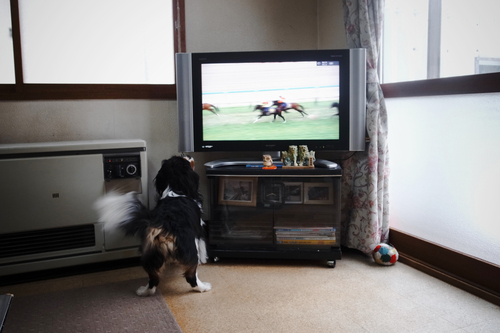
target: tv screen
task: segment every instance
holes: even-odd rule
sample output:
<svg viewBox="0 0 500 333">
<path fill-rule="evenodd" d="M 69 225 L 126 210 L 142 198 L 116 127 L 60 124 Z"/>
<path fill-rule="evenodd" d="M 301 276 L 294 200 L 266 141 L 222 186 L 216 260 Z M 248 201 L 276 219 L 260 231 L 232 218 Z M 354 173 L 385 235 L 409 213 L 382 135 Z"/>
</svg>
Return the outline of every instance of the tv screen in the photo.
<svg viewBox="0 0 500 333">
<path fill-rule="evenodd" d="M 315 50 L 311 51 L 279 51 L 178 54 L 177 62 L 180 138 L 179 151 L 273 151 L 286 150 L 289 145 L 307 145 L 312 150 L 364 150 L 365 87 L 364 74 L 364 49 L 353 56 L 351 50 Z M 352 141 L 353 135 L 362 140 L 364 144 L 355 146 Z"/>
</svg>

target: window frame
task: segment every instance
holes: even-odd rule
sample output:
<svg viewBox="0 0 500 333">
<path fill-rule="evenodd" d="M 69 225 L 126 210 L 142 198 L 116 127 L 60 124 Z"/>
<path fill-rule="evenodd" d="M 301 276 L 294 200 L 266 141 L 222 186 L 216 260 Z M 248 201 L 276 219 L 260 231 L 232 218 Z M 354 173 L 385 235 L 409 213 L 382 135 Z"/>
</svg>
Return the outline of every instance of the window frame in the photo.
<svg viewBox="0 0 500 333">
<path fill-rule="evenodd" d="M 500 92 L 500 73 L 489 73 L 485 74 L 481 74 L 432 79 L 382 84 L 381 85 L 385 98 L 408 97 L 447 95 L 461 94 L 488 93 Z"/>
<path fill-rule="evenodd" d="M 490 73 L 439 78 L 439 66 L 441 19 L 441 0 L 429 0 L 429 14 L 428 49 L 427 60 L 428 58 L 428 79 L 381 84 L 385 98 L 402 97 L 412 97 L 461 94 L 484 93 L 500 92 L 500 73 Z"/>
<path fill-rule="evenodd" d="M 21 42 L 19 12 L 19 5 L 18 0 L 10 0 L 12 27 L 12 33 L 14 52 L 15 78 L 16 83 L 12 84 L 0 84 L 0 100 L 61 100 L 84 99 L 157 99 L 176 100 L 176 84 L 32 84 L 24 83 L 23 76 Z M 185 0 L 172 0 L 173 10 L 174 38 L 174 52 L 186 52 L 185 29 Z"/>
</svg>

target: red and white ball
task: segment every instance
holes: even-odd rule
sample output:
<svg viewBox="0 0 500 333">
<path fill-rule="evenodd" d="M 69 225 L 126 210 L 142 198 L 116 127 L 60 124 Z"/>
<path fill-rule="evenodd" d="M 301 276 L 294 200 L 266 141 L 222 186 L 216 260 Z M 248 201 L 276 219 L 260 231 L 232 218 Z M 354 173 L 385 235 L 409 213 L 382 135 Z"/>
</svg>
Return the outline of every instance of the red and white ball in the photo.
<svg viewBox="0 0 500 333">
<path fill-rule="evenodd" d="M 377 264 L 384 265 L 389 266 L 387 265 L 392 265 L 396 263 L 399 257 L 398 251 L 391 245 L 389 244 L 382 243 L 377 245 L 376 245 L 372 252 L 373 258 Z"/>
</svg>

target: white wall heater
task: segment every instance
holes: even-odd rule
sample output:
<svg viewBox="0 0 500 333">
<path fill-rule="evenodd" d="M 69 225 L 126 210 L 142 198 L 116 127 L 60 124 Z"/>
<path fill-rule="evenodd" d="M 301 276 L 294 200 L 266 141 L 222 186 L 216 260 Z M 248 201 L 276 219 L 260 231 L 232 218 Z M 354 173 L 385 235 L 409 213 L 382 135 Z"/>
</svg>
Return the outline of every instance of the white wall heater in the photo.
<svg viewBox="0 0 500 333">
<path fill-rule="evenodd" d="M 127 192 L 136 191 L 144 205 L 148 205 L 148 186 L 146 142 L 142 140 L 110 140 L 106 141 L 86 141 L 19 144 L 0 144 L 0 276 L 99 262 L 130 258 L 139 256 L 139 240 L 125 237 L 121 232 L 110 233 L 104 230 L 102 224 L 97 222 L 97 215 L 93 208 L 94 201 L 109 191 Z"/>
</svg>

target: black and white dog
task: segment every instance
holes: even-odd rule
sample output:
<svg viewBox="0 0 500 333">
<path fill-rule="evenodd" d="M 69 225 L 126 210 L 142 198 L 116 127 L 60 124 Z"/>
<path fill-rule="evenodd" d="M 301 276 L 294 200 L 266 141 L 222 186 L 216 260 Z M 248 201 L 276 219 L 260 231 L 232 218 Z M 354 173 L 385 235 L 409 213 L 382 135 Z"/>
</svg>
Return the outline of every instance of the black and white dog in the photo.
<svg viewBox="0 0 500 333">
<path fill-rule="evenodd" d="M 211 289 L 210 283 L 202 282 L 198 279 L 197 270 L 199 264 L 206 263 L 207 257 L 205 241 L 204 224 L 201 218 L 202 213 L 201 209 L 202 199 L 198 191 L 199 183 L 199 176 L 194 170 L 194 160 L 174 155 L 170 159 L 162 161 L 162 165 L 154 181 L 156 191 L 159 196 L 156 206 L 153 210 L 147 209 L 139 200 L 133 191 L 125 195 L 109 194 L 96 201 L 95 207 L 99 215 L 99 222 L 104 222 L 106 230 L 117 227 L 124 231 L 127 236 L 137 235 L 142 239 L 141 252 L 141 264 L 149 276 L 149 284 L 141 287 L 135 292 L 140 296 L 148 296 L 154 294 L 160 279 L 160 272 L 165 263 L 178 263 L 184 267 L 184 275 L 187 281 L 192 287 L 201 292 L 207 291 Z"/>
</svg>

